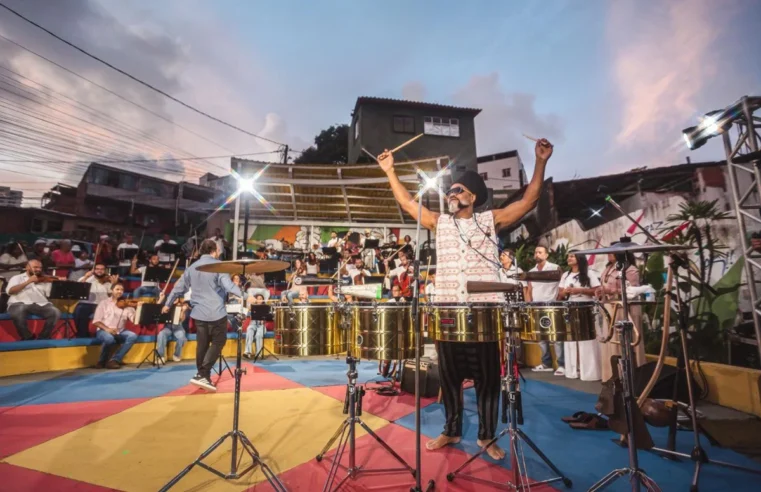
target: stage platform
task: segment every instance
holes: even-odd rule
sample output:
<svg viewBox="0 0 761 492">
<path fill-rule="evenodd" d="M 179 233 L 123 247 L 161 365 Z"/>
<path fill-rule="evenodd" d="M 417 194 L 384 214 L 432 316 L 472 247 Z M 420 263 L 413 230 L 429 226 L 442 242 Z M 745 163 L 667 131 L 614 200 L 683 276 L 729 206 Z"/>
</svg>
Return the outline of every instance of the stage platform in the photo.
<svg viewBox="0 0 761 492">
<path fill-rule="evenodd" d="M 0 491 L 156 491 L 231 427 L 234 382 L 226 370 L 219 379 L 217 394 L 209 394 L 188 384 L 196 369 L 193 363 L 183 362 L 160 368 L 105 370 L 88 369 L 0 378 Z M 321 491 L 330 463 L 313 459 L 345 418 L 341 412 L 346 380 L 346 363 L 332 358 L 270 360 L 255 364 L 245 363 L 249 373 L 243 376 L 240 426 L 290 491 Z M 627 466 L 627 451 L 610 442 L 616 435 L 608 431 L 575 431 L 559 419 L 578 411 L 594 411 L 597 383 L 573 382 L 574 389 L 567 387 L 564 379 L 542 374 L 539 380 L 527 371 L 528 382 L 523 387 L 525 423 L 523 429 L 574 483 L 572 490 L 583 491 L 612 469 Z M 414 466 L 414 404 L 412 395 L 387 397 L 368 390 L 362 419 Z M 423 480 L 436 479 L 436 491 L 480 491 L 503 490 L 460 479 L 450 484 L 444 477 L 476 450 L 477 417 L 474 391 L 465 390 L 464 442 L 452 448 L 431 453 L 423 449 Z M 227 482 L 196 466 L 172 491 L 271 491 L 258 469 L 241 480 Z M 640 452 L 642 466 L 664 491 L 688 490 L 693 467 L 691 462 L 674 463 L 646 452 Z M 759 491 L 759 476 L 707 465 L 701 475 L 701 490 Z M 347 483 L 343 490 L 406 491 L 415 482 L 410 474 L 368 475 Z M 387 453 L 361 429 L 358 434 L 358 461 L 371 469 L 396 466 Z M 444 408 L 432 399 L 424 399 L 422 415 L 423 441 L 440 434 L 444 419 Z M 479 458 L 470 471 L 483 478 L 506 480 L 509 460 L 499 463 Z M 761 465 L 737 453 L 711 446 L 704 438 L 705 448 L 712 458 L 761 469 Z M 526 447 L 526 460 L 532 480 L 548 479 L 552 474 Z M 224 445 L 205 462 L 229 471 L 230 445 Z M 360 382 L 377 381 L 377 362 L 362 362 L 359 367 Z M 692 434 L 679 431 L 677 443 L 679 451 L 690 452 Z M 657 444 L 665 444 L 666 429 L 650 429 Z M 624 479 L 608 490 L 631 490 Z M 548 485 L 531 489 L 554 490 Z"/>
</svg>

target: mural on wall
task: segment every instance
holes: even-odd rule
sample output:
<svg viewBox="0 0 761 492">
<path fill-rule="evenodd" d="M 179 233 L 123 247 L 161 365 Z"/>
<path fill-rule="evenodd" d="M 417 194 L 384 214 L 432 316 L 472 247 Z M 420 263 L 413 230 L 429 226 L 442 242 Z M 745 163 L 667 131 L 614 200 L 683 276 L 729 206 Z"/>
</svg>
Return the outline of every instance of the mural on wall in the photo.
<svg viewBox="0 0 761 492">
<path fill-rule="evenodd" d="M 325 246 L 331 238 L 331 233 L 335 232 L 340 235 L 347 234 L 352 235 L 352 239 L 359 241 L 367 237 L 374 239 L 379 239 L 381 244 L 388 243 L 400 243 L 405 235 L 410 235 L 414 241 L 415 229 L 410 229 L 374 227 L 369 228 L 361 227 L 334 227 L 312 226 L 278 225 L 250 225 L 248 229 L 249 239 L 263 243 L 268 247 L 273 247 L 277 249 L 283 249 L 283 243 L 288 242 L 295 249 L 310 250 L 313 245 Z M 230 223 L 226 235 L 232 242 L 232 227 Z M 239 235 L 243 238 L 244 226 L 239 225 Z M 426 239 L 425 231 L 421 231 L 421 238 Z M 253 245 L 248 245 L 249 249 L 254 249 Z"/>
</svg>

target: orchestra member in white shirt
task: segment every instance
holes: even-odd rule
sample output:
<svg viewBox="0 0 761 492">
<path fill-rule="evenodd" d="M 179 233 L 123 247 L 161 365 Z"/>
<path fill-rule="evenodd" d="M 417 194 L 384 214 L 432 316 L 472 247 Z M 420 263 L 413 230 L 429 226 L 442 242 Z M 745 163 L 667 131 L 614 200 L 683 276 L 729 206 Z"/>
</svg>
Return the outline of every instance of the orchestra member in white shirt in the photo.
<svg viewBox="0 0 761 492">
<path fill-rule="evenodd" d="M 91 284 L 90 294 L 87 301 L 80 301 L 76 306 L 73 314 L 77 331 L 77 338 L 89 338 L 89 320 L 91 315 L 93 315 L 97 305 L 102 301 L 108 299 L 111 293 L 112 287 L 119 279 L 118 275 L 109 276 L 105 265 L 101 263 L 96 263 L 94 269 L 88 272 L 81 278 L 77 280 L 80 282 L 86 282 Z"/>
<path fill-rule="evenodd" d="M 137 340 L 137 334 L 125 328 L 127 321 L 134 321 L 136 313 L 134 307 L 120 307 L 119 302 L 124 292 L 123 286 L 117 282 L 112 288 L 110 297 L 98 303 L 93 318 L 93 323 L 97 330 L 95 338 L 101 343 L 101 353 L 96 368 L 118 369 L 123 365 L 122 360 Z M 114 344 L 122 344 L 119 349 L 109 361 L 108 355 Z"/>
<path fill-rule="evenodd" d="M 167 244 L 176 245 L 177 243 L 173 240 L 171 238 L 169 234 L 164 234 L 162 239 L 160 239 L 156 242 L 154 246 L 154 250 L 158 256 L 159 262 L 164 263 L 173 263 L 175 260 L 175 255 L 173 254 L 161 253 L 160 249 L 162 245 Z"/>
<path fill-rule="evenodd" d="M 27 324 L 27 317 L 32 314 L 44 318 L 45 323 L 39 338 L 48 339 L 61 315 L 60 311 L 47 300 L 50 293 L 51 286 L 50 282 L 43 283 L 42 262 L 33 259 L 27 262 L 25 272 L 11 278 L 7 286 L 7 292 L 9 296 L 8 305 L 8 312 L 18 333 L 22 340 L 32 340 L 36 338 L 29 330 Z"/>
</svg>

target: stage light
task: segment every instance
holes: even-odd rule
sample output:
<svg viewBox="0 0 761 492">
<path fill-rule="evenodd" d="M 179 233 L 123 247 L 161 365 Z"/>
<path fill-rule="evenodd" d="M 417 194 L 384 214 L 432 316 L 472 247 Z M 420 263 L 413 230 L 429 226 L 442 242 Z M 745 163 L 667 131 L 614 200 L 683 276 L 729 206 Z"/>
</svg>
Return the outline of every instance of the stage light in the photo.
<svg viewBox="0 0 761 492">
<path fill-rule="evenodd" d="M 240 178 L 238 181 L 238 193 L 252 193 L 255 191 L 254 184 L 255 178 Z"/>
<path fill-rule="evenodd" d="M 704 116 L 700 118 L 700 124 L 687 128 L 682 131 L 684 140 L 691 151 L 701 147 L 711 138 L 720 135 L 729 129 L 734 118 L 734 114 L 727 114 L 726 110 L 716 110 L 708 113 Z"/>
</svg>

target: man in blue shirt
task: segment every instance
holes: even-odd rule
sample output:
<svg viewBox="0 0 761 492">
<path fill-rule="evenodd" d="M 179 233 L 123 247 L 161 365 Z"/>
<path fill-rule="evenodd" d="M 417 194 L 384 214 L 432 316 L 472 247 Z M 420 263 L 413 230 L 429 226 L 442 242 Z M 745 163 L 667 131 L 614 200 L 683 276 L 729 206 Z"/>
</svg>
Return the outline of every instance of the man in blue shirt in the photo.
<svg viewBox="0 0 761 492">
<path fill-rule="evenodd" d="M 214 240 L 208 239 L 202 242 L 199 250 L 201 257 L 187 269 L 175 284 L 173 289 L 166 301 L 162 312 L 168 312 L 176 298 L 183 296 L 188 290 L 192 290 L 191 309 L 190 316 L 194 322 L 197 334 L 197 342 L 196 361 L 198 372 L 190 383 L 215 393 L 216 388 L 210 380 L 211 371 L 226 342 L 227 316 L 225 301 L 227 293 L 243 298 L 243 293 L 231 280 L 230 275 L 198 271 L 198 267 L 219 262 L 217 245 Z M 249 303 L 253 302 L 253 298 L 249 296 Z"/>
</svg>

